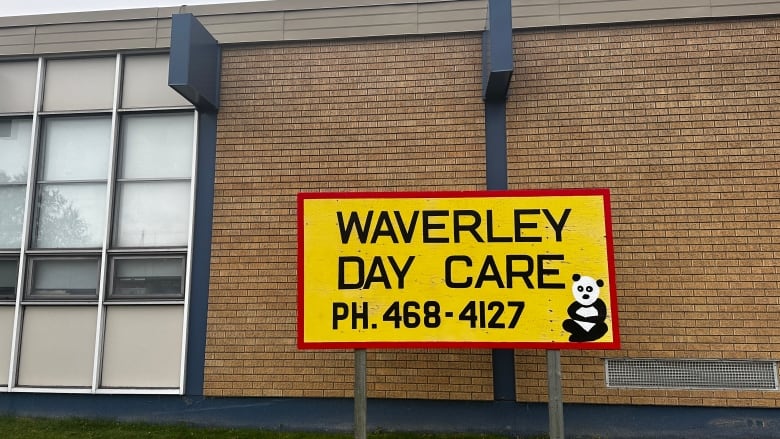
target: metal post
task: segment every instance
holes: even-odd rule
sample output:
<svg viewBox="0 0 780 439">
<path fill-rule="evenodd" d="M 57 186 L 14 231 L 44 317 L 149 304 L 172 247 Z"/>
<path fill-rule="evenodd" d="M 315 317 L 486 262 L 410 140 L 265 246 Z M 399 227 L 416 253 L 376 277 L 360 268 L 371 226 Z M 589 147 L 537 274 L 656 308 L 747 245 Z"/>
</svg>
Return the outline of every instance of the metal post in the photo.
<svg viewBox="0 0 780 439">
<path fill-rule="evenodd" d="M 561 377 L 560 350 L 547 350 L 548 396 L 549 430 L 549 439 L 564 439 L 564 426 Z"/>
<path fill-rule="evenodd" d="M 366 349 L 355 349 L 354 354 L 355 359 L 354 362 L 355 373 L 354 392 L 354 435 L 355 439 L 366 439 L 367 435 L 367 403 L 366 380 Z"/>
</svg>

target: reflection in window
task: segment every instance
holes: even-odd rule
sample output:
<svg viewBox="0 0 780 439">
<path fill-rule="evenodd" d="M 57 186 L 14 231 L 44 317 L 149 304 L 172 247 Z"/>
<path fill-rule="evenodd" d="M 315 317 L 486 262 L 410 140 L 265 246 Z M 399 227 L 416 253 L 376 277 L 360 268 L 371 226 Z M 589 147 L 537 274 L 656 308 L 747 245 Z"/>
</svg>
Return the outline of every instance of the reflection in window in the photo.
<svg viewBox="0 0 780 439">
<path fill-rule="evenodd" d="M 112 286 L 109 294 L 111 298 L 183 298 L 184 262 L 183 257 L 134 258 L 117 257 L 113 259 L 112 274 Z"/>
<path fill-rule="evenodd" d="M 18 271 L 18 265 L 19 261 L 17 257 L 12 259 L 0 259 L 0 300 L 12 300 L 15 298 L 15 294 Z"/>
<path fill-rule="evenodd" d="M 188 241 L 190 186 L 194 117 L 192 113 L 168 113 L 131 115 L 123 116 L 120 139 L 116 205 L 113 245 L 117 247 L 163 247 L 186 246 Z"/>
<path fill-rule="evenodd" d="M 99 279 L 99 267 L 98 258 L 31 258 L 30 263 L 30 282 L 26 296 L 30 299 L 54 300 L 79 298 L 90 299 L 96 298 Z"/>
<path fill-rule="evenodd" d="M 108 165 L 110 148 L 111 122 L 110 117 L 101 116 L 99 117 L 76 117 L 54 118 L 46 120 L 44 126 L 43 162 L 42 173 L 39 179 L 45 181 L 106 180 L 108 175 Z"/>
<path fill-rule="evenodd" d="M 125 179 L 154 178 L 189 178 L 191 174 L 192 160 L 193 125 L 193 115 L 189 113 L 174 113 L 161 115 L 157 114 L 131 115 L 123 118 L 121 141 L 121 157 L 119 172 L 119 177 Z"/>
<path fill-rule="evenodd" d="M 104 234 L 106 187 L 109 165 L 111 121 L 109 117 L 66 117 L 46 120 L 44 124 L 42 163 L 37 195 L 35 231 L 33 248 L 93 248 L 101 246 Z"/>
<path fill-rule="evenodd" d="M 31 119 L 0 119 L 0 184 L 11 183 L 26 183 L 31 137 L 32 123 Z"/>
<path fill-rule="evenodd" d="M 36 230 L 34 246 L 38 248 L 93 248 L 100 247 L 103 240 L 105 205 L 105 184 L 99 183 L 80 183 L 76 184 L 40 184 L 37 205 L 37 211 Z"/>
<path fill-rule="evenodd" d="M 8 186 L 0 185 L 0 248 L 12 248 L 19 249 L 21 240 L 25 198 L 25 185 L 10 185 Z"/>
<path fill-rule="evenodd" d="M 19 249 L 21 245 L 22 226 L 24 213 L 25 195 L 32 125 L 31 119 L 0 119 L 0 248 L 9 249 Z"/>
<path fill-rule="evenodd" d="M 189 181 L 153 181 L 151 182 L 121 182 L 118 187 L 118 210 L 117 214 L 114 245 L 121 247 L 148 247 L 185 246 L 187 242 L 188 232 L 190 188 Z"/>
</svg>

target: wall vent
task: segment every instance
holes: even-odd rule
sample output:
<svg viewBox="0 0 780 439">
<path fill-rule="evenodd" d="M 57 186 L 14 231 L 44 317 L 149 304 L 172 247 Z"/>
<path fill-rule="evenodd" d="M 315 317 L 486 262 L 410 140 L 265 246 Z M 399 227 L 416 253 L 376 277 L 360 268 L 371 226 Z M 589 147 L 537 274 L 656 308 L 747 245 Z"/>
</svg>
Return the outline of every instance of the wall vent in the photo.
<svg viewBox="0 0 780 439">
<path fill-rule="evenodd" d="M 683 359 L 606 359 L 606 387 L 632 388 L 695 389 L 778 390 L 778 375 L 776 362 L 772 361 L 691 360 Z"/>
</svg>

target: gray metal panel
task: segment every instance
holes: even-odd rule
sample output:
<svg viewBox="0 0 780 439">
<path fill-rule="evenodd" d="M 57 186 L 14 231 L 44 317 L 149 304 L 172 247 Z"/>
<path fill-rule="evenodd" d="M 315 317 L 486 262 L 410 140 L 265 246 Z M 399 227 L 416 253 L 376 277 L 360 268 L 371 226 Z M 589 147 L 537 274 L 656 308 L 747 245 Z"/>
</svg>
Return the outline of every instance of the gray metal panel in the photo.
<svg viewBox="0 0 780 439">
<path fill-rule="evenodd" d="M 164 48 L 170 45 L 170 14 L 181 12 L 194 12 L 220 43 L 241 43 L 263 41 L 361 37 L 371 36 L 480 31 L 484 29 L 487 0 L 271 0 L 228 4 L 171 7 L 40 15 L 21 17 L 0 17 L 0 56 L 66 52 L 130 49 Z M 550 26 L 674 19 L 780 14 L 780 0 L 515 0 L 513 6 L 513 27 L 517 29 Z"/>
<path fill-rule="evenodd" d="M 170 17 L 158 19 L 156 29 L 156 35 L 155 48 L 166 48 L 170 47 L 170 41 L 172 21 Z"/>
<path fill-rule="evenodd" d="M 83 23 L 38 26 L 35 38 L 35 53 L 42 53 L 64 51 L 87 51 L 138 48 L 154 48 L 156 43 L 156 27 L 157 21 L 153 19 L 113 22 Z"/>
<path fill-rule="evenodd" d="M 6 29 L 0 28 L 0 55 L 15 55 L 32 53 L 34 46 L 34 37 L 35 29 L 32 27 L 17 27 L 15 28 L 8 28 Z"/>
<path fill-rule="evenodd" d="M 70 13 L 43 14 L 37 15 L 0 17 L 0 27 L 44 25 L 54 24 L 75 23 L 87 23 L 144 19 L 156 18 L 158 8 L 140 8 L 138 9 L 108 10 Z"/>
<path fill-rule="evenodd" d="M 350 8 L 373 6 L 408 4 L 415 4 L 429 2 L 449 2 L 455 0 L 277 0 L 273 1 L 262 1 L 206 5 L 195 5 L 183 7 L 180 13 L 188 12 L 198 16 L 252 13 L 333 9 Z"/>
<path fill-rule="evenodd" d="M 561 0 L 560 7 L 561 24 L 583 24 L 634 21 L 674 19 L 697 17 L 711 17 L 711 9 L 709 5 L 709 0 L 607 0 L 601 1 L 569 0 Z"/>
<path fill-rule="evenodd" d="M 768 1 L 762 2 L 758 1 L 752 2 L 740 2 L 721 0 L 712 0 L 712 14 L 715 16 L 735 16 L 752 15 L 775 14 L 780 14 L 780 2 L 776 1 Z"/>
<path fill-rule="evenodd" d="M 550 26 L 560 25 L 560 6 L 558 0 L 531 0 L 523 2 L 514 1 L 512 6 L 513 24 L 513 28 L 520 28 Z"/>
<path fill-rule="evenodd" d="M 254 13 L 237 16 L 212 16 L 200 17 L 199 20 L 220 43 L 234 43 L 264 41 L 275 41 L 284 39 L 283 29 L 284 19 L 284 12 L 269 12 L 267 13 Z"/>
<path fill-rule="evenodd" d="M 291 40 L 312 39 L 407 34 L 417 33 L 417 5 L 403 5 L 375 6 L 356 8 L 334 9 L 286 12 L 284 23 L 284 39 Z"/>
<path fill-rule="evenodd" d="M 418 31 L 421 33 L 437 33 L 458 31 L 458 32 L 481 31 L 485 29 L 486 15 L 485 0 L 462 0 L 453 4 L 449 2 L 421 3 L 418 7 Z"/>
</svg>

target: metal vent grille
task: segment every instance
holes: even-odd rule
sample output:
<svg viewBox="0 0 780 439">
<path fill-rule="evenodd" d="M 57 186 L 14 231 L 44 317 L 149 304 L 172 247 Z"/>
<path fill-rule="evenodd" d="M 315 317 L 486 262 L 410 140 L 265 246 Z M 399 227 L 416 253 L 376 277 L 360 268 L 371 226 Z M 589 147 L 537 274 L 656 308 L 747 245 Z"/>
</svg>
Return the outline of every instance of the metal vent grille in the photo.
<svg viewBox="0 0 780 439">
<path fill-rule="evenodd" d="M 729 389 L 752 390 L 778 390 L 778 378 L 776 361 L 747 361 L 656 359 L 606 359 L 606 373 L 607 387 L 683 389 Z"/>
</svg>

